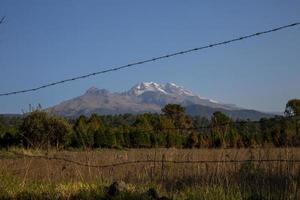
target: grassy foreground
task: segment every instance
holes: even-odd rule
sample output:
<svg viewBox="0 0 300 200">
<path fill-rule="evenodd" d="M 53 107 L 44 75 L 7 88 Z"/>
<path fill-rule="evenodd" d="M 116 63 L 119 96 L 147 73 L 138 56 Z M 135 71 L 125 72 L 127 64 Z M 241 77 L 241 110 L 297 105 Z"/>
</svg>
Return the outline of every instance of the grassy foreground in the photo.
<svg viewBox="0 0 300 200">
<path fill-rule="evenodd" d="M 154 199 L 147 195 L 148 186 L 138 186 L 127 184 L 127 191 L 122 192 L 114 197 L 110 197 L 107 193 L 108 188 L 108 184 L 98 183 L 81 183 L 83 182 L 70 183 L 50 184 L 38 182 L 24 184 L 21 180 L 18 180 L 8 175 L 1 174 L 0 193 L 0 199 L 18 199 L 22 200 L 37 199 L 43 200 L 44 199 L 100 199 L 124 199 L 135 200 L 142 199 L 140 200 Z M 166 194 L 166 190 L 162 193 L 167 195 L 171 199 L 235 199 L 243 199 L 242 193 L 236 188 L 225 188 L 218 186 L 212 186 L 208 187 L 188 187 L 180 191 Z M 163 189 L 158 189 L 158 191 L 163 191 Z"/>
<path fill-rule="evenodd" d="M 173 199 L 229 199 L 233 200 L 238 199 L 300 199 L 300 163 L 292 161 L 300 159 L 300 149 L 295 148 L 284 149 L 270 148 L 268 149 L 203 149 L 188 150 L 172 149 L 140 149 L 118 150 L 78 151 L 50 151 L 46 152 L 34 150 L 14 149 L 0 152 L 0 199 L 122 199 L 155 199 L 146 194 L 150 188 L 154 188 L 160 195 Z M 167 160 L 187 161 L 208 160 L 248 160 L 244 162 L 204 163 L 182 163 L 178 164 L 161 162 L 162 159 Z M 109 187 L 113 181 L 122 181 L 126 183 L 125 189 L 113 197 L 108 194 Z M 153 160 L 157 162 L 143 163 L 134 163 L 125 165 L 106 167 L 94 167 L 92 166 L 133 161 L 138 160 Z M 89 166 L 82 166 L 62 160 L 46 159 L 44 157 L 53 158 L 61 158 L 87 164 Z M 263 162 L 266 160 L 274 160 L 274 162 Z M 28 155 L 23 157 L 17 154 Z"/>
</svg>

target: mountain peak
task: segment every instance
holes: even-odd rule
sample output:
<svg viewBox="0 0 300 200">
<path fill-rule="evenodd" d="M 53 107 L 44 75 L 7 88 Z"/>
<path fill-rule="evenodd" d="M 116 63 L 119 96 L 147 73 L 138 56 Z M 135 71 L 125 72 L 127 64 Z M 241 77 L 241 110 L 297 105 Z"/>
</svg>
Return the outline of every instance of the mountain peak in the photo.
<svg viewBox="0 0 300 200">
<path fill-rule="evenodd" d="M 92 87 L 88 89 L 85 94 L 92 95 L 101 94 L 105 94 L 109 93 L 109 91 L 104 89 L 99 89 L 96 87 Z"/>
<path fill-rule="evenodd" d="M 90 87 L 86 92 L 87 93 L 93 93 L 98 91 L 99 89 L 93 86 L 94 87 Z"/>
<path fill-rule="evenodd" d="M 235 106 L 219 103 L 213 100 L 207 99 L 194 94 L 190 91 L 181 86 L 179 86 L 174 83 L 159 84 L 154 82 L 141 82 L 133 87 L 128 91 L 123 93 L 113 92 L 109 92 L 108 90 L 92 87 L 87 90 L 85 94 L 67 101 L 65 101 L 58 105 L 48 109 L 50 111 L 61 115 L 68 116 L 91 115 L 92 113 L 96 113 L 104 115 L 109 114 L 140 113 L 150 112 L 159 113 L 164 106 L 168 104 L 179 104 L 187 108 L 187 112 L 192 115 L 196 115 L 209 117 L 216 111 L 221 111 L 228 114 L 233 117 L 247 119 L 247 118 L 258 119 L 262 116 L 267 116 L 266 114 L 250 110 L 244 110 Z"/>
<path fill-rule="evenodd" d="M 159 92 L 165 94 L 171 95 L 188 96 L 196 96 L 190 91 L 185 89 L 181 86 L 179 86 L 174 83 L 159 84 L 154 82 L 141 82 L 141 83 L 136 85 L 133 87 L 127 92 L 125 92 L 129 95 L 130 95 L 138 96 L 146 92 L 150 91 L 155 92 Z"/>
</svg>

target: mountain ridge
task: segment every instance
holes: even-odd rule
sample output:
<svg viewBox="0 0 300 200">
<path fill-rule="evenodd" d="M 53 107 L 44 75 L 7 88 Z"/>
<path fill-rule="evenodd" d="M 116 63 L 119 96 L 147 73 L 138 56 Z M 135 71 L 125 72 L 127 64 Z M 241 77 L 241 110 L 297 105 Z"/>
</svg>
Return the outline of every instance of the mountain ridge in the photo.
<svg viewBox="0 0 300 200">
<path fill-rule="evenodd" d="M 212 115 L 213 111 L 222 111 L 230 116 L 234 118 L 249 119 L 256 120 L 262 117 L 271 117 L 272 115 L 258 111 L 240 108 L 233 104 L 224 104 L 214 100 L 200 96 L 185 88 L 174 83 L 159 84 L 154 82 L 142 82 L 135 85 L 127 91 L 119 93 L 120 92 L 111 92 L 105 89 L 99 89 L 96 87 L 89 88 L 84 94 L 69 100 L 65 101 L 46 110 L 62 116 L 72 117 L 82 115 L 91 115 L 93 112 L 101 115 L 116 114 L 123 114 L 128 113 L 137 114 L 149 112 L 156 113 L 161 113 L 161 108 L 168 104 L 179 104 L 185 107 L 188 114 L 209 117 Z"/>
</svg>

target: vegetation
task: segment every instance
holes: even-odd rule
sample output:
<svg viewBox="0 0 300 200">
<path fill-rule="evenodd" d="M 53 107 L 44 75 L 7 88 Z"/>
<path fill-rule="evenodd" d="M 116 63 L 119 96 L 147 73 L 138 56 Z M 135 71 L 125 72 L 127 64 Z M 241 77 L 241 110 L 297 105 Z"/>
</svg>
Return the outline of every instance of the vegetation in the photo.
<svg viewBox="0 0 300 200">
<path fill-rule="evenodd" d="M 8 151 L 0 151 L 0 195 L 0 199 L 120 199 L 155 199 L 145 195 L 150 188 L 156 189 L 160 197 L 165 196 L 173 200 L 198 199 L 221 199 L 225 200 L 260 199 L 299 199 L 300 195 L 299 186 L 300 182 L 299 163 L 292 161 L 300 159 L 300 148 L 220 149 L 186 149 L 166 148 L 164 149 L 130 149 L 126 150 L 106 149 L 87 151 L 60 151 L 52 150 L 48 151 L 28 149 L 12 149 Z M 124 190 L 114 197 L 107 197 L 108 187 L 115 181 L 125 183 Z M 133 162 L 131 164 L 108 167 L 89 167 L 54 159 L 46 159 L 55 157 L 53 156 L 91 165 L 109 165 L 115 163 Z M 240 160 L 247 160 L 243 162 L 196 163 L 200 160 L 219 160 L 223 161 Z M 135 161 L 148 159 L 154 160 L 158 162 L 134 163 Z M 192 161 L 180 163 L 163 162 L 163 157 L 165 160 Z M 264 162 L 267 160 L 285 160 L 273 162 Z M 46 156 L 46 158 L 40 157 L 33 158 L 29 156 Z M 18 152 L 28 156 L 18 156 Z"/>
<path fill-rule="evenodd" d="M 285 111 L 286 115 L 291 116 L 300 116 L 300 99 L 292 99 L 291 101 L 290 99 L 286 105 L 286 109 Z"/>
<path fill-rule="evenodd" d="M 300 199 L 300 169 L 299 164 L 300 152 L 298 148 L 300 144 L 298 100 L 290 100 L 286 106 L 286 115 L 258 121 L 240 120 L 235 121 L 221 112 L 215 112 L 210 119 L 187 116 L 183 107 L 173 104 L 166 105 L 160 114 L 149 113 L 137 115 L 129 115 L 101 116 L 94 114 L 88 117 L 82 115 L 76 119 L 66 119 L 38 110 L 29 113 L 22 117 L 0 117 L 0 146 L 6 150 L 0 150 L 0 199 L 18 199 L 22 200 L 37 199 L 133 199 L 147 200 L 162 199 L 189 199 L 196 200 L 201 199 L 246 200 L 265 199 Z M 113 196 L 109 195 L 111 183 L 115 181 L 124 181 L 126 188 Z M 149 195 L 149 191 L 157 191 L 161 195 L 169 198 L 154 198 Z M 197 162 L 206 160 L 222 162 Z M 272 146 L 286 148 L 268 148 Z"/>
<path fill-rule="evenodd" d="M 99 116 L 95 114 L 89 117 L 81 116 L 77 119 L 71 120 L 64 119 L 39 110 L 31 112 L 24 117 L 0 117 L 0 147 L 7 148 L 11 146 L 41 148 L 47 148 L 54 147 L 58 149 L 69 148 L 144 148 L 157 147 L 198 148 L 226 148 L 264 146 L 272 145 L 277 147 L 300 146 L 299 120 L 300 106 L 300 100 L 293 99 L 289 101 L 286 106 L 286 113 L 287 117 L 280 116 L 269 119 L 262 119 L 258 122 L 246 120 L 233 120 L 221 112 L 215 112 L 211 119 L 195 117 L 193 118 L 185 114 L 185 109 L 179 105 L 173 104 L 166 105 L 162 110 L 162 114 L 153 114 L 149 113 L 137 115 L 130 114 L 110 116 Z"/>
</svg>

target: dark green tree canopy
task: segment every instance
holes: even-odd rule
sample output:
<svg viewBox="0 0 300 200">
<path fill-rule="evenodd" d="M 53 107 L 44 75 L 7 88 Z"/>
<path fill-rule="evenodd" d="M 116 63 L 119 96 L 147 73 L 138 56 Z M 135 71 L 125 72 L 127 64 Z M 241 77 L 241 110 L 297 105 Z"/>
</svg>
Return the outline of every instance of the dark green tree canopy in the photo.
<svg viewBox="0 0 300 200">
<path fill-rule="evenodd" d="M 71 131 L 72 130 L 70 125 L 65 119 L 50 115 L 48 113 L 40 111 L 34 111 L 27 115 L 24 119 L 20 129 L 23 133 L 25 146 L 29 147 L 40 148 L 46 148 L 50 146 L 55 146 L 58 148 L 69 143 Z"/>
<path fill-rule="evenodd" d="M 179 116 L 185 115 L 185 108 L 177 104 L 167 104 L 163 109 L 162 107 L 162 112 L 167 116 L 173 119 L 174 119 Z"/>
<path fill-rule="evenodd" d="M 192 124 L 192 119 L 188 116 L 187 116 L 185 112 L 185 108 L 180 105 L 176 104 L 167 104 L 163 109 L 162 107 L 162 111 L 164 115 L 173 121 L 176 128 L 191 128 Z"/>
<path fill-rule="evenodd" d="M 288 116 L 300 116 L 300 99 L 292 99 L 291 101 L 290 99 L 286 105 L 285 114 Z"/>
<path fill-rule="evenodd" d="M 213 115 L 211 119 L 212 123 L 216 124 L 217 125 L 225 125 L 230 122 L 231 122 L 231 119 L 223 113 L 218 111 L 214 113 L 213 114 Z"/>
<path fill-rule="evenodd" d="M 161 114 L 146 113 L 137 115 L 110 115 L 102 116 L 94 114 L 89 117 L 81 116 L 72 120 L 55 116 L 48 113 L 37 110 L 22 116 L 0 116 L 0 148 L 8 148 L 13 146 L 20 147 L 47 148 L 55 148 L 59 149 L 66 148 L 142 148 L 159 147 L 196 148 L 207 147 L 215 148 L 252 147 L 268 145 L 274 145 L 280 147 L 292 146 L 296 147 L 300 147 L 300 126 L 298 117 L 288 117 L 280 116 L 262 119 L 258 122 L 249 120 L 243 121 L 235 121 L 221 112 L 215 112 L 210 119 L 189 116 L 185 113 L 185 109 L 179 105 L 169 104 L 162 109 L 163 113 Z M 299 116 L 299 100 L 295 99 L 287 103 L 286 113 L 290 116 Z"/>
</svg>

